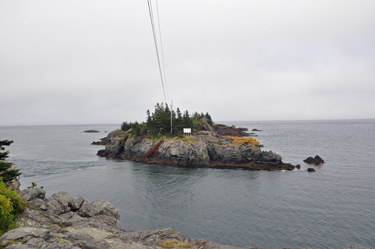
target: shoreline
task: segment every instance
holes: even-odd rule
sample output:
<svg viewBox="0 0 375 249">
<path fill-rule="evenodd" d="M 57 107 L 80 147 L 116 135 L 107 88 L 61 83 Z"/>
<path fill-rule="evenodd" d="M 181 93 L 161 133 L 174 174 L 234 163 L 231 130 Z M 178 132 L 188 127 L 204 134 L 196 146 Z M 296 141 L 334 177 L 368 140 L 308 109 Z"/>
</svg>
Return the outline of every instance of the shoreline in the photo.
<svg viewBox="0 0 375 249">
<path fill-rule="evenodd" d="M 24 212 L 18 215 L 17 228 L 4 233 L 0 238 L 1 245 L 6 249 L 23 248 L 21 249 L 44 248 L 53 248 L 76 249 L 82 248 L 103 249 L 118 249 L 122 248 L 131 249 L 148 249 L 155 248 L 172 249 L 223 249 L 227 248 L 232 249 L 254 249 L 251 246 L 239 247 L 218 244 L 204 239 L 190 239 L 170 228 L 164 228 L 146 231 L 142 231 L 124 230 L 120 228 L 119 223 L 120 216 L 118 211 L 113 205 L 106 201 L 102 200 L 97 200 L 90 203 L 84 199 L 81 195 L 74 197 L 66 192 L 61 191 L 48 198 L 45 197 L 46 191 L 39 188 L 20 190 L 23 200 L 27 203 L 27 207 Z M 356 245 L 346 246 L 342 249 L 369 249 Z"/>
<path fill-rule="evenodd" d="M 234 169 L 239 168 L 253 170 L 265 170 L 274 171 L 287 170 L 291 171 L 299 167 L 288 163 L 282 162 L 281 156 L 271 151 L 262 151 L 258 141 L 250 137 L 224 136 L 220 136 L 212 132 L 206 131 L 202 131 L 194 135 L 172 138 L 162 137 L 157 139 L 153 139 L 145 136 L 133 136 L 130 134 L 122 134 L 117 131 L 115 136 L 111 131 L 106 140 L 107 144 L 105 149 L 97 151 L 97 155 L 103 157 L 109 157 L 129 160 L 154 164 L 172 165 L 190 167 L 225 168 Z"/>
</svg>

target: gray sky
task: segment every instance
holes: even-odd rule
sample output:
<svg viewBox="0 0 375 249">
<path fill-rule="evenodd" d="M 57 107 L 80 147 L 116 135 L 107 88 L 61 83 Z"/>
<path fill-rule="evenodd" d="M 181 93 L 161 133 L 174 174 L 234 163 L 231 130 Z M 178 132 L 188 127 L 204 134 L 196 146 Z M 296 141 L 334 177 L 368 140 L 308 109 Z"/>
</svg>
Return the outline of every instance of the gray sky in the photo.
<svg viewBox="0 0 375 249">
<path fill-rule="evenodd" d="M 375 118 L 375 1 L 369 0 L 292 1 L 244 0 L 158 0 L 169 98 L 182 110 L 209 112 L 215 121 L 266 120 L 340 119 Z M 153 111 L 156 103 L 164 102 L 146 0 L 96 1 L 0 0 L 0 125 L 120 123 L 124 121 L 145 121 L 147 108 Z"/>
</svg>

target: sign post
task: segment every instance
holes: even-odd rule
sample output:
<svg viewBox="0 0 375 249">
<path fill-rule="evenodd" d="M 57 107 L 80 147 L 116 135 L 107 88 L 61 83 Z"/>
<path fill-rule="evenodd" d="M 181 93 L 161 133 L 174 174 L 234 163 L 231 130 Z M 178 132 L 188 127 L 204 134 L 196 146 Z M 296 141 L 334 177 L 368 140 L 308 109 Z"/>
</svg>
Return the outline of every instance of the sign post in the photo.
<svg viewBox="0 0 375 249">
<path fill-rule="evenodd" d="M 191 134 L 191 128 L 183 128 L 183 132 L 185 136 L 186 135 L 190 136 Z"/>
</svg>

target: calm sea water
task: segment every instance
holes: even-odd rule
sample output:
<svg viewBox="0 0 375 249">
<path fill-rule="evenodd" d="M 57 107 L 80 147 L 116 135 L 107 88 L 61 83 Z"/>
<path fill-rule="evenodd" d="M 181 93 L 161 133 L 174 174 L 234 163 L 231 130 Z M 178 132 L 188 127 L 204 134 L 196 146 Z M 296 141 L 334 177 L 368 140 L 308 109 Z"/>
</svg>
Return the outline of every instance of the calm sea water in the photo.
<svg viewBox="0 0 375 249">
<path fill-rule="evenodd" d="M 10 147 L 10 160 L 16 163 L 23 173 L 21 178 L 22 188 L 29 186 L 34 182 L 46 189 L 48 197 L 58 191 L 66 191 L 75 196 L 82 194 L 86 200 L 106 199 L 119 210 L 121 217 L 120 224 L 123 229 L 142 230 L 150 230 L 162 227 L 170 227 L 191 238 L 203 238 L 222 244 L 271 248 L 295 247 L 341 248 L 349 244 L 357 244 L 375 249 L 375 120 L 342 120 L 332 121 L 228 122 L 237 126 L 260 129 L 257 139 L 264 145 L 264 150 L 271 150 L 278 153 L 283 157 L 283 161 L 301 165 L 301 169 L 290 172 L 280 172 L 195 168 L 182 168 L 173 166 L 151 165 L 122 160 L 101 158 L 95 154 L 102 147 L 89 144 L 106 135 L 105 131 L 115 130 L 120 125 L 0 127 L 0 139 L 8 139 L 16 141 Z M 302 162 L 305 157 L 319 155 L 327 162 L 321 166 L 315 166 L 316 172 L 309 174 L 306 170 L 309 166 Z M 82 133 L 88 129 L 98 129 L 101 133 Z"/>
</svg>

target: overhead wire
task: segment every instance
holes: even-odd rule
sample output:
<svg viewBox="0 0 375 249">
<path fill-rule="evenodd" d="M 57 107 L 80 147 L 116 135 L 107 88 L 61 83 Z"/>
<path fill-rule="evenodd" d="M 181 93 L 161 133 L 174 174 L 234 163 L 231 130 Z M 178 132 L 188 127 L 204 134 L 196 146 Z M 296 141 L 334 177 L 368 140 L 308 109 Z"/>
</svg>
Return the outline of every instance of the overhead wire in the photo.
<svg viewBox="0 0 375 249">
<path fill-rule="evenodd" d="M 164 96 L 166 103 L 168 103 L 167 99 L 166 94 L 164 83 L 163 73 L 162 72 L 162 68 L 160 60 L 159 51 L 157 43 L 157 39 L 155 29 L 155 27 L 153 13 L 151 0 L 147 0 L 148 4 L 150 18 L 152 29 L 154 41 L 156 52 L 159 69 L 159 70 Z M 160 32 L 160 29 L 159 30 Z"/>
<path fill-rule="evenodd" d="M 161 27 L 159 15 L 158 0 L 155 0 L 156 4 L 157 16 L 158 21 L 159 35 L 160 45 L 161 53 L 162 63 L 164 75 L 164 79 L 166 91 L 168 100 L 169 100 L 169 94 L 167 81 L 167 77 L 165 67 L 164 57 L 163 46 L 161 30 Z"/>
</svg>

